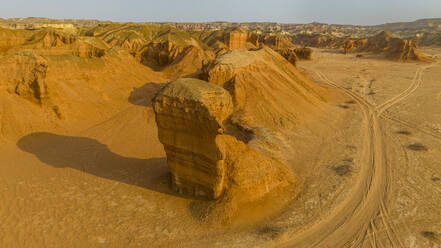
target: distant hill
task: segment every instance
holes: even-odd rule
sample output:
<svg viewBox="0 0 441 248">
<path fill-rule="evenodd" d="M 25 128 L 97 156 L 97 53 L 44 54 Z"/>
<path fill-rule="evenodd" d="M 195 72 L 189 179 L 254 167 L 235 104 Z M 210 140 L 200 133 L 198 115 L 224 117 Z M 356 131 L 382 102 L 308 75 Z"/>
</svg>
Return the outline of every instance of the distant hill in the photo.
<svg viewBox="0 0 441 248">
<path fill-rule="evenodd" d="M 107 21 L 89 20 L 62 19 L 58 20 L 45 18 L 30 17 L 28 18 L 20 18 L 0 19 L 0 27 L 12 29 L 38 29 L 48 24 L 71 24 L 80 29 L 90 29 L 99 26 L 100 24 L 119 25 L 127 24 L 140 25 L 151 25 L 173 27 L 177 29 L 189 31 L 208 31 L 221 30 L 236 27 L 263 33 L 275 33 L 285 35 L 295 35 L 304 34 L 308 35 L 319 34 L 332 35 L 338 37 L 365 38 L 374 35 L 383 30 L 391 32 L 392 34 L 401 38 L 414 39 L 424 33 L 431 34 L 441 32 L 441 18 L 423 19 L 410 22 L 405 22 L 387 23 L 379 25 L 364 26 L 358 25 L 329 24 L 316 22 L 305 24 L 287 24 L 272 22 L 248 22 L 244 23 L 234 22 L 208 22 L 204 23 L 150 22 L 128 23 L 122 23 Z"/>
</svg>

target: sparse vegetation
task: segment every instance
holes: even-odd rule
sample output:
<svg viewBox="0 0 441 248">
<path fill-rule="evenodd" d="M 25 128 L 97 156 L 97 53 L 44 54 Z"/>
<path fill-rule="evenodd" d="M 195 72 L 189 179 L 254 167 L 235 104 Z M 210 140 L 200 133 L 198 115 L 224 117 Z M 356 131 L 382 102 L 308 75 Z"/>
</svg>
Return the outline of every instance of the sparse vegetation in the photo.
<svg viewBox="0 0 441 248">
<path fill-rule="evenodd" d="M 266 236 L 272 239 L 274 239 L 278 237 L 283 233 L 283 229 L 279 227 L 271 226 L 266 226 L 257 230 L 258 235 Z"/>
<path fill-rule="evenodd" d="M 406 147 L 409 149 L 415 151 L 428 151 L 428 148 L 422 144 L 420 143 L 413 143 L 415 144 L 411 144 Z"/>
<path fill-rule="evenodd" d="M 405 135 L 409 135 L 413 134 L 409 131 L 405 130 L 400 130 L 396 132 L 398 134 Z"/>
<path fill-rule="evenodd" d="M 352 166 L 348 164 L 343 164 L 345 165 L 342 165 L 332 168 L 339 176 L 343 176 L 348 174 L 352 172 Z"/>
<path fill-rule="evenodd" d="M 432 231 L 423 231 L 422 230 L 421 235 L 424 237 L 434 242 L 441 242 L 441 235 L 436 233 Z"/>
<path fill-rule="evenodd" d="M 350 107 L 346 105 L 338 104 L 337 106 L 344 109 L 349 109 Z"/>
</svg>

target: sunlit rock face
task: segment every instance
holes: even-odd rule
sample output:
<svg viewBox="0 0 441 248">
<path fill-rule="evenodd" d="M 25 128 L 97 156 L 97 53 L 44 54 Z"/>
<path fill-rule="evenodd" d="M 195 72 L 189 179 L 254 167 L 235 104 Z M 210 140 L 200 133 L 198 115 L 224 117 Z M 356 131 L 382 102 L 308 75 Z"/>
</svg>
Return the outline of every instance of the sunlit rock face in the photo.
<svg viewBox="0 0 441 248">
<path fill-rule="evenodd" d="M 237 32 L 229 32 L 225 35 L 224 39 L 224 43 L 227 45 L 228 49 L 234 50 L 232 49 L 239 49 L 244 48 L 248 39 L 248 35 L 247 33 Z"/>
<path fill-rule="evenodd" d="M 239 102 L 233 100 L 229 92 L 223 86 L 205 81 L 187 78 L 173 81 L 160 90 L 153 100 L 153 106 L 155 113 L 159 139 L 163 145 L 167 156 L 167 162 L 172 175 L 172 185 L 173 189 L 183 195 L 208 199 L 221 199 L 221 209 L 227 208 L 229 213 L 243 204 L 258 200 L 276 189 L 284 189 L 295 185 L 298 181 L 290 170 L 285 165 L 238 139 L 234 130 L 231 119 L 234 110 Z"/>
<path fill-rule="evenodd" d="M 158 129 L 159 138 L 166 151 L 168 164 L 172 173 L 172 184 L 174 189 L 183 194 L 198 196 L 213 199 L 217 198 L 224 192 L 226 181 L 225 146 L 217 139 L 224 131 L 223 120 L 232 113 L 233 106 L 230 94 L 220 86 L 195 79 L 178 79 L 162 89 L 154 99 L 154 107 Z"/>
</svg>

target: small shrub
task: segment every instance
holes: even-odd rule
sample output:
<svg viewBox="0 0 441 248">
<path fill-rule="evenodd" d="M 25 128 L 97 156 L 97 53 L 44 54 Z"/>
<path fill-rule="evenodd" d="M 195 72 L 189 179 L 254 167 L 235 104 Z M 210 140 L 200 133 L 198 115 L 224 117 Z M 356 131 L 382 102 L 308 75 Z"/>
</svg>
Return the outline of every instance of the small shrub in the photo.
<svg viewBox="0 0 441 248">
<path fill-rule="evenodd" d="M 408 145 L 407 148 L 414 151 L 427 151 L 428 149 L 427 147 L 422 144 L 418 143 L 413 143 L 415 144 Z"/>
<path fill-rule="evenodd" d="M 346 165 L 341 165 L 333 168 L 333 169 L 339 176 L 343 176 L 352 172 L 352 167 L 350 165 L 344 164 Z"/>
<path fill-rule="evenodd" d="M 406 135 L 410 135 L 413 134 L 409 131 L 405 130 L 401 130 L 396 132 L 398 134 Z"/>
</svg>

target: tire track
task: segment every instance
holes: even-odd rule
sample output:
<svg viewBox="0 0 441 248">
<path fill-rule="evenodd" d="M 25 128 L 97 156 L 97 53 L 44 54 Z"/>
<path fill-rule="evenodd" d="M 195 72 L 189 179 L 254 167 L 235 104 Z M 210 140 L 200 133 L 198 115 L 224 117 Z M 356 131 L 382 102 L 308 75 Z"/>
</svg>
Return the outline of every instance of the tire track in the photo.
<svg viewBox="0 0 441 248">
<path fill-rule="evenodd" d="M 406 121 L 400 119 L 389 115 L 384 114 L 383 113 L 382 118 L 390 120 L 407 127 L 413 129 L 430 136 L 438 140 L 441 140 L 441 135 L 436 132 L 425 128 L 419 127 L 416 125 Z"/>
<path fill-rule="evenodd" d="M 377 106 L 372 105 L 356 93 L 339 86 L 320 72 L 316 72 L 320 79 L 327 84 L 339 89 L 355 100 L 362 110 L 364 118 L 362 122 L 364 128 L 363 137 L 363 149 L 360 158 L 360 172 L 357 181 L 349 195 L 328 217 L 304 231 L 295 234 L 286 242 L 281 245 L 284 247 L 360 247 L 367 238 L 374 247 L 380 244 L 377 239 L 376 228 L 373 221 L 379 214 L 392 248 L 393 247 L 404 247 L 396 232 L 386 207 L 385 202 L 391 180 L 391 174 L 388 168 L 385 150 L 384 134 L 380 122 L 380 118 L 385 111 L 406 98 L 422 85 L 422 73 L 440 62 L 431 65 L 422 67 L 417 70 L 411 85 L 401 93 Z"/>
</svg>

